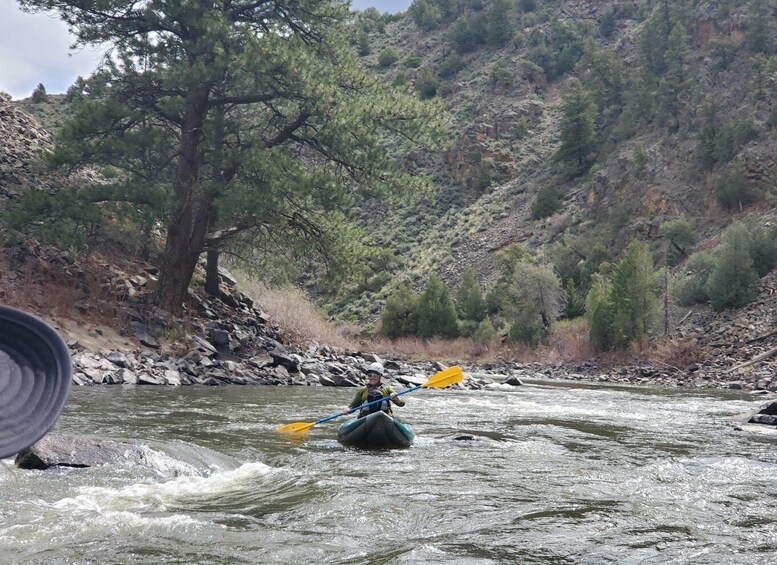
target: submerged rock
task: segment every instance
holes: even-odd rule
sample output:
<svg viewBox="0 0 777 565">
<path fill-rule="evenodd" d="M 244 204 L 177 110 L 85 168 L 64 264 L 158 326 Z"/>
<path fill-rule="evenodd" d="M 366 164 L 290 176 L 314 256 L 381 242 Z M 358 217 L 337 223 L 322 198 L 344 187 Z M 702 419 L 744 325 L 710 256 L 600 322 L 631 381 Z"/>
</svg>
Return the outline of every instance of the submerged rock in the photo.
<svg viewBox="0 0 777 565">
<path fill-rule="evenodd" d="M 55 434 L 49 434 L 33 445 L 16 456 L 15 466 L 25 469 L 36 469 L 41 470 L 56 466 L 79 467 L 88 467 L 110 463 L 120 459 L 140 462 L 144 460 L 145 456 L 141 449 L 133 445 L 114 441 L 106 440 L 83 439 L 70 436 Z"/>
</svg>

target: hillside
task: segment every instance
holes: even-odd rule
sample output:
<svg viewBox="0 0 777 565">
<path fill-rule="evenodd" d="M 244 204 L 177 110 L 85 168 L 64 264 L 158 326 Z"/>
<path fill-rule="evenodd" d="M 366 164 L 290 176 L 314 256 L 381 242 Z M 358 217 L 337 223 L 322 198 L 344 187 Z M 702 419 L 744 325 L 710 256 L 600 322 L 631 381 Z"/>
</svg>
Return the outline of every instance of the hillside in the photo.
<svg viewBox="0 0 777 565">
<path fill-rule="evenodd" d="M 441 189 L 436 197 L 411 210 L 394 205 L 373 214 L 376 238 L 402 258 L 400 270 L 416 289 L 422 289 L 430 272 L 438 272 L 452 289 L 457 287 L 464 267 L 472 267 L 486 288 L 496 278 L 495 252 L 517 241 L 547 257 L 555 247 L 578 241 L 589 250 L 593 242 L 601 242 L 617 257 L 632 238 L 649 242 L 657 264 L 662 265 L 659 225 L 665 221 L 684 217 L 696 227 L 696 250 L 714 248 L 724 227 L 737 218 L 766 216 L 759 222 L 773 223 L 773 210 L 761 198 L 741 210 L 724 208 L 714 195 L 717 181 L 738 166 L 750 187 L 762 194 L 772 189 L 776 165 L 777 133 L 771 115 L 777 101 L 773 56 L 750 52 L 746 44 L 752 28 L 754 2 L 682 3 L 687 50 L 681 55 L 685 86 L 675 103 L 676 124 L 669 122 L 668 111 L 657 106 L 649 120 L 631 115 L 638 109 L 637 75 L 628 71 L 645 66 L 642 39 L 650 18 L 655 18 L 659 3 L 605 2 L 537 2 L 534 11 L 508 10 L 513 37 L 500 47 L 485 42 L 460 54 L 452 37 L 461 18 L 471 20 L 489 12 L 494 2 L 458 3 L 463 7 L 431 29 L 421 29 L 409 11 L 403 18 L 369 33 L 370 53 L 363 59 L 387 80 L 419 90 L 430 76 L 436 82 L 436 94 L 451 112 L 454 133 L 451 147 L 442 154 L 410 156 L 410 165 L 435 177 Z M 585 171 L 571 175 L 553 158 L 560 147 L 562 104 L 578 78 L 592 91 L 597 83 L 597 66 L 620 65 L 606 76 L 621 82 L 619 107 L 608 106 L 598 115 L 600 142 Z M 711 167 L 703 165 L 700 154 L 706 107 L 714 102 L 716 128 L 729 132 L 745 123 L 747 129 Z M 550 51 L 563 33 L 574 37 L 580 50 L 576 65 L 551 77 L 536 65 L 538 36 Z M 351 296 L 344 312 L 374 318 L 391 289 L 385 287 L 380 293 Z M 541 190 L 550 187 L 557 191 L 559 203 L 553 215 L 532 220 L 532 206 Z M 387 66 L 379 62 L 386 50 L 397 53 L 397 61 Z M 767 15 L 770 41 L 775 39 L 774 13 Z M 605 19 L 613 24 L 605 37 L 601 28 Z"/>
</svg>

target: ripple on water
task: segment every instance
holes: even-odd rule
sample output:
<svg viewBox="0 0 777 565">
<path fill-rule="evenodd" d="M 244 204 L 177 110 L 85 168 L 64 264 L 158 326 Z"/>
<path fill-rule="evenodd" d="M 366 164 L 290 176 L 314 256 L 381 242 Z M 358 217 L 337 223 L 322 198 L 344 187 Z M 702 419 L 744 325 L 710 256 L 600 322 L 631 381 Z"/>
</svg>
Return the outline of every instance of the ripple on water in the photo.
<svg viewBox="0 0 777 565">
<path fill-rule="evenodd" d="M 0 498 L 18 502 L 0 507 L 0 561 L 156 563 L 437 563 L 470 565 L 484 563 L 751 564 L 771 562 L 777 551 L 777 525 L 773 516 L 777 459 L 773 444 L 731 431 L 732 418 L 762 403 L 737 397 L 644 391 L 637 388 L 527 386 L 514 391 L 421 391 L 401 411 L 419 436 L 410 450 L 367 452 L 341 447 L 335 440 L 336 422 L 315 427 L 310 433 L 293 441 L 273 433 L 279 424 L 325 417 L 350 399 L 348 391 L 305 387 L 283 390 L 270 387 L 170 390 L 75 391 L 79 406 L 59 420 L 66 429 L 85 434 L 96 428 L 112 438 L 138 438 L 150 447 L 148 465 L 140 467 L 122 463 L 101 468 L 18 473 L 15 480 L 0 479 Z M 456 441 L 458 435 L 473 436 L 471 441 Z"/>
</svg>

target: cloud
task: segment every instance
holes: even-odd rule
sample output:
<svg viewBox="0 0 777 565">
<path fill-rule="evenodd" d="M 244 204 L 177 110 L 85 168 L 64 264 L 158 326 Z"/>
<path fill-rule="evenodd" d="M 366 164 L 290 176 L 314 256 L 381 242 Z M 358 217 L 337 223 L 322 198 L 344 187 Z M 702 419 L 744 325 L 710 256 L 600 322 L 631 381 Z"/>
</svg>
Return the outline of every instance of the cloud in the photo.
<svg viewBox="0 0 777 565">
<path fill-rule="evenodd" d="M 15 99 L 28 97 L 40 82 L 49 94 L 64 93 L 75 81 L 78 76 L 89 76 L 95 70 L 104 51 L 86 47 L 75 52 L 69 48 L 74 39 L 63 22 L 54 16 L 45 14 L 30 14 L 21 11 L 14 0 L 0 0 L 0 90 L 8 93 Z M 382 12 L 398 12 L 407 9 L 412 0 L 352 0 L 352 8 L 363 10 L 372 5 Z"/>
<path fill-rule="evenodd" d="M 411 4 L 412 0 L 352 0 L 351 5 L 354 10 L 364 10 L 369 7 L 374 7 L 381 13 L 387 12 L 394 13 L 405 11 Z"/>
<path fill-rule="evenodd" d="M 45 86 L 48 93 L 64 93 L 78 76 L 88 76 L 93 72 L 103 52 L 87 47 L 76 51 L 68 49 L 73 40 L 64 23 L 57 19 L 43 14 L 28 14 L 21 11 L 16 4 L 3 0 L 0 4 L 0 90 L 8 93 L 15 99 L 28 97 L 40 82 Z"/>
</svg>

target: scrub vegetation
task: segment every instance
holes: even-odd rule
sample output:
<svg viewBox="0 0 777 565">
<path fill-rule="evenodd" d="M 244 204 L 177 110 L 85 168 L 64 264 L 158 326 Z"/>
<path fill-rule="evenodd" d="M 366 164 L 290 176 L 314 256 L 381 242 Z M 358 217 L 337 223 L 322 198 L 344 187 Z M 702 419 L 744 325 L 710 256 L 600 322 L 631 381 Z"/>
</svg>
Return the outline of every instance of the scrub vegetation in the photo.
<svg viewBox="0 0 777 565">
<path fill-rule="evenodd" d="M 114 52 L 94 76 L 79 79 L 66 95 L 66 111 L 57 113 L 55 146 L 42 164 L 57 190 L 29 190 L 14 196 L 0 214 L 1 233 L 9 244 L 32 238 L 82 254 L 106 246 L 151 262 L 159 270 L 153 305 L 181 314 L 191 285 L 217 297 L 220 263 L 246 272 L 245 284 L 270 313 L 299 337 L 356 348 L 361 341 L 412 355 L 514 356 L 546 362 L 625 355 L 689 358 L 691 349 L 675 339 L 680 308 L 706 308 L 718 312 L 745 307 L 758 297 L 759 281 L 777 266 L 777 163 L 777 94 L 769 82 L 777 67 L 777 25 L 765 0 L 598 2 L 479 0 L 414 0 L 406 13 L 350 12 L 348 1 L 197 2 L 136 3 L 110 0 L 94 5 L 74 0 L 20 0 L 23 9 L 53 13 L 71 25 L 81 43 L 111 42 Z M 41 83 L 24 104 L 44 120 L 51 97 Z"/>
</svg>

